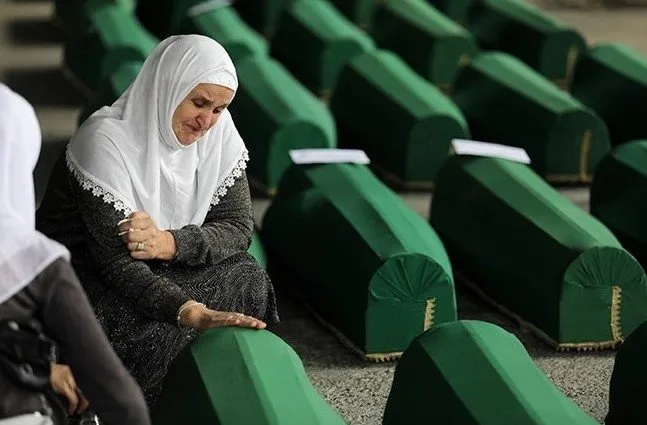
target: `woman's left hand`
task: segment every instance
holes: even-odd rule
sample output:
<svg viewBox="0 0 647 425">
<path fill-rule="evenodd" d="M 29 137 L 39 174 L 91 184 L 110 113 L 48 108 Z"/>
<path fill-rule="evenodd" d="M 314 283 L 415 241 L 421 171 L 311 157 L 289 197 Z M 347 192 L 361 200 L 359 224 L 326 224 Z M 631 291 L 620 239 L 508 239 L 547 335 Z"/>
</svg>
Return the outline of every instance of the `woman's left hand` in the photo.
<svg viewBox="0 0 647 425">
<path fill-rule="evenodd" d="M 174 258 L 176 253 L 176 247 L 173 235 L 169 232 L 158 229 L 157 225 L 149 215 L 143 211 L 138 211 L 129 215 L 127 219 L 121 221 L 118 225 L 118 231 L 132 258 L 140 260 L 148 260 L 153 259 L 166 260 L 170 260 Z"/>
</svg>

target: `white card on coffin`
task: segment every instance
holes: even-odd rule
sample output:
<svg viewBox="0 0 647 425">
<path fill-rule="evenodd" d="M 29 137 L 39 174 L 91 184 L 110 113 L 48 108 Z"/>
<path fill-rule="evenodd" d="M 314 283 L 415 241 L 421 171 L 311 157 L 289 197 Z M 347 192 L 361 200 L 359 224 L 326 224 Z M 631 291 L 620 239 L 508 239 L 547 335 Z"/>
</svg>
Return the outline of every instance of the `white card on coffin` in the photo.
<svg viewBox="0 0 647 425">
<path fill-rule="evenodd" d="M 505 159 L 526 164 L 530 164 L 531 160 L 526 152 L 523 148 L 513 147 L 504 145 L 460 139 L 454 139 L 451 143 L 455 154 L 460 155 L 466 155 L 488 157 L 493 157 Z"/>
<path fill-rule="evenodd" d="M 303 149 L 291 150 L 289 153 L 292 160 L 295 164 L 342 163 L 369 164 L 370 160 L 364 151 L 355 149 Z"/>
</svg>

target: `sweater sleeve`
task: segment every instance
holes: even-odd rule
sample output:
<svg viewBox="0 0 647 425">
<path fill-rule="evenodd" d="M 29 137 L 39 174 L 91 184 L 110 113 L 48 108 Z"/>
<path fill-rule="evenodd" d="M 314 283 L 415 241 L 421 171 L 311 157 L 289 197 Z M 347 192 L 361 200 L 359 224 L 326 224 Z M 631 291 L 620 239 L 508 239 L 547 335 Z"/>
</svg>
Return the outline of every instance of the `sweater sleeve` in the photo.
<svg viewBox="0 0 647 425">
<path fill-rule="evenodd" d="M 246 174 L 243 173 L 220 200 L 208 213 L 202 226 L 188 225 L 176 230 L 170 230 L 175 239 L 177 251 L 176 257 L 173 262 L 190 266 L 205 265 L 213 265 L 236 253 L 246 251 L 249 247 L 254 229 L 253 213 L 250 192 Z"/>
<path fill-rule="evenodd" d="M 131 301 L 142 314 L 156 320 L 175 321 L 177 312 L 180 306 L 191 298 L 177 285 L 168 279 L 153 272 L 148 262 L 132 258 L 118 233 L 117 224 L 125 216 L 97 196 L 94 196 L 91 190 L 84 190 L 72 174 L 68 174 L 71 188 L 76 194 L 76 199 L 85 233 L 85 240 L 89 251 L 102 280 L 105 285 L 112 288 Z"/>
</svg>

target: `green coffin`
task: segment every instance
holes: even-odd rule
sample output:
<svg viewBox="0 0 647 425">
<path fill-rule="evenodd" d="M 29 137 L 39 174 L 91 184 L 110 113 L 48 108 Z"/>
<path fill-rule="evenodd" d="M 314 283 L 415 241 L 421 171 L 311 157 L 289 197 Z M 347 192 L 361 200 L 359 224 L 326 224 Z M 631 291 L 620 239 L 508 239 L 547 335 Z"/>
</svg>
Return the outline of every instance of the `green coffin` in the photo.
<svg viewBox="0 0 647 425">
<path fill-rule="evenodd" d="M 605 425 L 644 425 L 647 421 L 647 413 L 644 405 L 647 394 L 647 370 L 644 366 L 645 356 L 647 352 L 647 323 L 644 323 L 631 333 L 619 349 L 615 361 L 610 383 L 609 398 L 609 410 L 605 420 Z"/>
<path fill-rule="evenodd" d="M 293 349 L 278 337 L 267 331 L 228 327 L 207 331 L 181 353 L 171 366 L 165 378 L 163 391 L 151 413 L 152 423 L 156 425 L 200 424 L 223 425 L 282 425 L 287 424 L 346 425 L 345 421 L 319 394 L 308 379 L 300 359 Z"/>
<path fill-rule="evenodd" d="M 405 352 L 397 365 L 383 420 L 384 425 L 422 424 L 473 425 L 598 425 L 597 421 L 583 411 L 551 382 L 534 363 L 519 340 L 512 334 L 494 324 L 478 321 L 459 321 L 440 325 L 416 338 Z"/>
<path fill-rule="evenodd" d="M 594 112 L 549 82 L 517 59 L 504 53 L 483 53 L 475 58 L 460 74 L 455 84 L 452 99 L 460 107 L 468 122 L 473 138 L 482 141 L 520 147 L 526 150 L 531 159 L 533 169 L 550 182 L 589 182 L 598 163 L 611 148 L 605 124 Z"/>
<path fill-rule="evenodd" d="M 333 4 L 349 19 L 363 29 L 370 27 L 372 17 L 375 7 L 379 4 L 381 0 L 328 0 Z"/>
<path fill-rule="evenodd" d="M 89 17 L 89 13 L 93 8 L 100 7 L 100 4 L 113 4 L 124 8 L 127 12 L 134 13 L 137 5 L 137 0 L 54 0 L 54 22 L 61 27 L 69 35 L 73 37 L 83 35 L 91 28 L 92 24 Z M 87 4 L 91 4 L 91 9 L 87 8 Z"/>
<path fill-rule="evenodd" d="M 647 140 L 630 142 L 616 147 L 600 164 L 595 174 L 591 188 L 590 201 L 591 213 L 609 228 L 620 241 L 624 247 L 636 257 L 643 267 L 647 267 Z"/>
<path fill-rule="evenodd" d="M 278 193 L 263 219 L 262 234 L 267 249 L 294 277 L 293 286 L 319 318 L 334 329 L 341 340 L 367 360 L 390 360 L 398 357 L 415 337 L 431 326 L 456 319 L 456 304 L 451 265 L 441 242 L 431 227 L 418 215 L 407 207 L 401 199 L 376 178 L 366 166 L 354 164 L 329 164 L 306 166 L 293 166 L 283 178 Z"/>
<path fill-rule="evenodd" d="M 396 55 L 388 51 L 376 50 L 357 57 L 343 70 L 332 98 L 331 108 L 340 129 L 340 144 L 364 150 L 379 169 L 384 178 L 400 186 L 415 188 L 429 188 L 437 171 L 447 156 L 451 139 L 469 137 L 469 132 L 465 119 L 457 107 L 437 89 L 414 71 Z"/>
<path fill-rule="evenodd" d="M 98 93 L 94 101 L 89 104 L 81 113 L 78 120 L 79 125 L 93 113 L 102 107 L 108 105 L 112 105 L 130 85 L 134 81 L 143 65 L 143 61 L 128 61 L 122 63 L 106 80 L 99 84 Z"/>
<path fill-rule="evenodd" d="M 478 49 L 472 35 L 460 26 L 438 11 L 424 0 L 398 0 L 389 2 L 377 9 L 374 18 L 374 24 L 371 28 L 371 35 L 380 47 L 395 52 L 403 59 L 417 72 L 445 92 L 449 92 L 452 83 L 458 71 L 470 61 L 472 57 L 476 55 Z"/>
<path fill-rule="evenodd" d="M 227 6 L 216 8 L 191 16 L 187 16 L 182 27 L 181 32 L 187 34 L 201 34 L 209 37 L 219 42 L 227 51 L 235 64 L 248 56 L 259 55 L 266 55 L 268 50 L 267 43 L 264 38 L 252 29 L 242 20 L 233 7 Z"/>
<path fill-rule="evenodd" d="M 248 249 L 248 253 L 254 257 L 263 268 L 266 268 L 267 264 L 267 257 L 264 246 L 261 240 L 259 235 L 255 232 L 252 237 L 251 243 Z"/>
<path fill-rule="evenodd" d="M 647 58 L 641 55 L 628 47 L 621 45 L 606 44 L 593 47 L 587 55 L 580 60 L 576 68 L 571 91 L 572 95 L 584 104 L 596 111 L 604 120 L 608 126 L 612 144 L 617 145 L 634 139 L 647 138 L 647 121 L 645 117 L 645 100 L 647 96 Z"/>
<path fill-rule="evenodd" d="M 271 55 L 288 68 L 293 75 L 314 92 L 326 99 L 328 99 L 342 69 L 351 59 L 366 51 L 375 49 L 373 41 L 325 0 L 304 0 L 295 3 L 282 17 L 281 23 L 272 40 Z"/>
<path fill-rule="evenodd" d="M 242 0 L 238 1 L 234 1 L 232 5 L 234 6 L 241 17 L 254 29 L 266 37 L 271 38 L 278 27 L 284 10 L 294 3 L 301 0 Z"/>
<path fill-rule="evenodd" d="M 523 61 L 548 79 L 562 88 L 568 87 L 578 56 L 586 52 L 587 46 L 581 34 L 554 19 L 537 7 L 524 0 L 476 0 L 470 9 L 467 27 L 474 35 L 483 49 L 507 52 Z"/>
<path fill-rule="evenodd" d="M 139 22 L 135 16 L 126 9 L 116 4 L 105 3 L 100 6 L 94 7 L 88 15 L 92 23 L 93 29 L 82 37 L 71 40 L 64 47 L 64 67 L 70 72 L 76 81 L 87 94 L 96 93 L 99 83 L 108 78 L 123 62 L 134 61 L 144 61 L 148 55 L 158 43 L 157 39 L 148 32 Z"/>
<path fill-rule="evenodd" d="M 503 309 L 525 323 L 548 342 L 560 349 L 583 348 L 601 348 L 615 346 L 638 325 L 647 319 L 647 279 L 641 266 L 622 246 L 604 225 L 553 189 L 526 165 L 501 159 L 455 156 L 450 159 L 440 171 L 430 213 L 430 222 L 441 237 L 456 268 L 466 273 L 475 289 Z"/>
<path fill-rule="evenodd" d="M 334 121 L 324 104 L 299 83 L 283 66 L 272 58 L 262 57 L 250 57 L 236 64 L 240 85 L 235 99 L 230 108 L 235 119 L 238 130 L 245 141 L 250 154 L 250 160 L 247 170 L 252 184 L 258 189 L 268 194 L 273 194 L 278 185 L 280 177 L 290 164 L 289 150 L 301 148 L 328 148 L 336 146 L 336 130 Z"/>
</svg>

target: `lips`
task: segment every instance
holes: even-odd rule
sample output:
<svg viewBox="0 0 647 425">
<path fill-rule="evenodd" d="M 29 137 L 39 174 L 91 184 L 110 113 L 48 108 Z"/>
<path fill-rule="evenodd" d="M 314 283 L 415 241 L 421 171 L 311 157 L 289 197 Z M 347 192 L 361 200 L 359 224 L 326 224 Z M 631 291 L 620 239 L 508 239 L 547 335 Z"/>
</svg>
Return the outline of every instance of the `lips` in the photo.
<svg viewBox="0 0 647 425">
<path fill-rule="evenodd" d="M 196 127 L 189 124 L 184 124 L 191 132 L 195 133 L 199 133 L 201 132 L 201 128 L 200 127 Z"/>
</svg>

